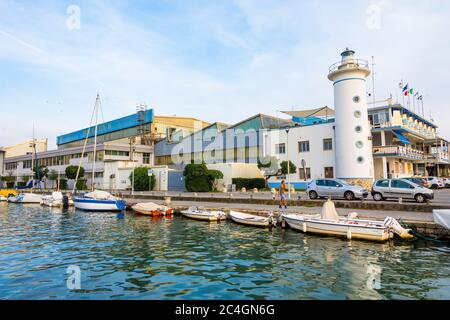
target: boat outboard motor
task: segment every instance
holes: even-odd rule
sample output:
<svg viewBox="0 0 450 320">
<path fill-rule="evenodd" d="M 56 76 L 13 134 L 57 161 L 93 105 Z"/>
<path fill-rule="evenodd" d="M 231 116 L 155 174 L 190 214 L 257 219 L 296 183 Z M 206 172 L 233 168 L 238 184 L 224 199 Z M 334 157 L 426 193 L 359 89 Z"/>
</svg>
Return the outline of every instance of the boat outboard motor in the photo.
<svg viewBox="0 0 450 320">
<path fill-rule="evenodd" d="M 405 239 L 410 239 L 414 238 L 411 229 L 407 229 L 403 228 L 397 220 L 391 217 L 387 217 L 384 222 L 384 225 L 389 228 L 392 232 L 396 233 L 400 238 Z"/>
<path fill-rule="evenodd" d="M 69 197 L 67 195 L 63 195 L 62 201 L 63 203 L 63 208 L 66 209 L 69 207 Z"/>
</svg>

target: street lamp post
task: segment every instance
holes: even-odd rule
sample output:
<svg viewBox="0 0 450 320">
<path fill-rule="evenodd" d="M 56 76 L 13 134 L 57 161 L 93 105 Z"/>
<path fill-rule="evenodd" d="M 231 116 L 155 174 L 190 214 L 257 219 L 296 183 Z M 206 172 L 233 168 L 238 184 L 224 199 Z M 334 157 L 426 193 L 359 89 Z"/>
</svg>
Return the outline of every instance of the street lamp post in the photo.
<svg viewBox="0 0 450 320">
<path fill-rule="evenodd" d="M 291 186 L 290 171 L 290 167 L 289 150 L 289 133 L 290 129 L 288 128 L 286 129 L 287 139 L 286 152 L 287 162 L 287 166 L 288 184 L 288 198 L 290 201 L 291 197 Z"/>
</svg>

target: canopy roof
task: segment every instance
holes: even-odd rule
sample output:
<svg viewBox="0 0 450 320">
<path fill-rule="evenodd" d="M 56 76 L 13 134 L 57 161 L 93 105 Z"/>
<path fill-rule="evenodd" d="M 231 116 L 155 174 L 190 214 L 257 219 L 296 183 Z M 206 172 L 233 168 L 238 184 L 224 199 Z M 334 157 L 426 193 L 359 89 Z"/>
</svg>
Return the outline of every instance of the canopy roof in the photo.
<svg viewBox="0 0 450 320">
<path fill-rule="evenodd" d="M 335 115 L 335 111 L 327 106 L 319 108 L 306 110 L 296 111 L 284 111 L 282 112 L 286 114 L 295 117 L 304 118 L 313 117 L 324 117 L 333 116 Z"/>
</svg>

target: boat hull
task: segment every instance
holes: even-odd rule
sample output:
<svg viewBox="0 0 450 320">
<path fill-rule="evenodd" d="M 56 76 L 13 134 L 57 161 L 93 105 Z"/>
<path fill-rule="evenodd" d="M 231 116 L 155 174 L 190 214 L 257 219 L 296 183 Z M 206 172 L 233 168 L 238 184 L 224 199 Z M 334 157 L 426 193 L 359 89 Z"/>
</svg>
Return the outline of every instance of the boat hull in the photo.
<svg viewBox="0 0 450 320">
<path fill-rule="evenodd" d="M 392 238 L 393 234 L 388 228 L 378 227 L 368 227 L 349 224 L 328 222 L 310 221 L 283 216 L 283 218 L 292 229 L 306 233 L 311 233 L 323 235 L 327 235 L 340 237 L 344 237 L 348 239 L 355 239 L 383 242 Z"/>
<path fill-rule="evenodd" d="M 8 201 L 13 203 L 32 204 L 40 204 L 42 200 L 42 196 L 35 194 L 19 194 L 18 196 L 9 198 Z"/>
<path fill-rule="evenodd" d="M 126 202 L 123 200 L 102 200 L 82 198 L 74 198 L 74 204 L 75 208 L 86 211 L 122 211 L 126 209 Z"/>
<path fill-rule="evenodd" d="M 143 215 L 155 217 L 160 216 L 168 216 L 173 214 L 173 210 L 170 209 L 165 212 L 164 212 L 161 210 L 145 210 L 132 207 L 133 211 L 138 214 Z"/>
<path fill-rule="evenodd" d="M 243 214 L 231 211 L 230 214 L 230 218 L 236 223 L 245 225 L 252 226 L 267 228 L 272 226 L 272 221 L 270 218 L 258 217 L 260 216 L 246 215 L 248 214 L 243 215 Z"/>
<path fill-rule="evenodd" d="M 181 212 L 184 217 L 196 220 L 205 221 L 222 221 L 227 219 L 226 215 L 217 214 L 213 213 L 207 214 L 209 213 L 201 213 L 193 212 L 183 211 Z"/>
</svg>

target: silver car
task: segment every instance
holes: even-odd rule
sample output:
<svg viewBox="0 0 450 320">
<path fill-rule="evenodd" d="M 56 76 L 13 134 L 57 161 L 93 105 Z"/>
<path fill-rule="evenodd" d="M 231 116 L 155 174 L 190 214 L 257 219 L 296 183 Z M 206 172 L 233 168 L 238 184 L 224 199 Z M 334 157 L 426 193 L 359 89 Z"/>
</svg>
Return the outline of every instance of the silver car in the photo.
<svg viewBox="0 0 450 320">
<path fill-rule="evenodd" d="M 310 199 L 325 198 L 343 198 L 347 200 L 362 199 L 368 198 L 369 191 L 360 186 L 352 185 L 342 180 L 338 179 L 315 179 L 309 184 L 307 189 L 307 193 Z"/>
<path fill-rule="evenodd" d="M 373 185 L 371 193 L 375 201 L 381 201 L 389 198 L 400 199 L 398 198 L 407 199 L 414 199 L 416 202 L 421 203 L 425 202 L 425 201 L 434 199 L 434 194 L 433 190 L 421 186 L 405 179 L 382 179 L 376 181 Z"/>
</svg>

